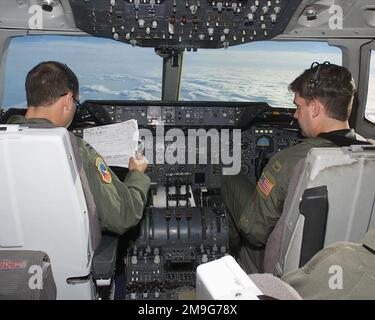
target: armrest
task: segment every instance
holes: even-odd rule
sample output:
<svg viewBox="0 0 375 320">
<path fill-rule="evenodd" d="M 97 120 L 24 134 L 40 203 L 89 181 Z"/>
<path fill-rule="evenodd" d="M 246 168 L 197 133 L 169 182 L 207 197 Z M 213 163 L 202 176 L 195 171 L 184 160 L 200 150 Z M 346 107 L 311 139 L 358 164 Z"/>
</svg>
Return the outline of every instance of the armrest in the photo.
<svg viewBox="0 0 375 320">
<path fill-rule="evenodd" d="M 108 235 L 103 235 L 100 243 L 94 254 L 92 266 L 92 274 L 94 280 L 109 279 L 113 277 L 115 271 L 116 261 L 116 257 L 118 240 L 118 236 Z"/>
</svg>

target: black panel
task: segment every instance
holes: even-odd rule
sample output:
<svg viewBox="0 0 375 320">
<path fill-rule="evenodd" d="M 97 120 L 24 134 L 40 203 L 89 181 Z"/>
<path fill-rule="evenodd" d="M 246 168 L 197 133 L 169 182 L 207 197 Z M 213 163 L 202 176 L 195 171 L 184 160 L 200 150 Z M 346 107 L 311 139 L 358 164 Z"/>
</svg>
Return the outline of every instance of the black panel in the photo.
<svg viewBox="0 0 375 320">
<path fill-rule="evenodd" d="M 96 0 L 87 1 L 79 0 L 70 0 L 76 22 L 78 28 L 92 35 L 113 39 L 143 47 L 192 49 L 203 48 L 218 48 L 236 45 L 253 41 L 269 39 L 282 34 L 302 0 L 229 0 L 223 1 L 201 0 L 114 0 L 110 1 Z"/>
<path fill-rule="evenodd" d="M 307 263 L 317 252 L 323 248 L 325 237 L 328 212 L 328 191 L 326 186 L 318 186 L 320 187 L 311 188 L 304 191 L 300 205 L 300 213 L 305 216 L 304 226 L 299 267 L 301 267 Z"/>
<path fill-rule="evenodd" d="M 95 280 L 100 279 L 111 279 L 114 275 L 116 260 L 116 253 L 117 249 L 118 237 L 114 235 L 104 234 L 103 233 L 101 241 L 98 247 L 95 251 L 93 259 L 92 272 L 93 270 L 93 277 Z"/>
<path fill-rule="evenodd" d="M 129 247 L 125 258 L 127 267 L 126 274 L 126 299 L 145 299 L 149 300 L 160 299 L 176 299 L 179 292 L 195 287 L 196 279 L 196 269 L 199 264 L 221 258 L 227 253 L 229 242 L 228 226 L 224 209 L 220 208 L 185 208 L 155 209 L 147 211 L 138 228 L 138 236 L 133 245 Z"/>
<path fill-rule="evenodd" d="M 269 120 L 275 120 L 278 122 L 292 120 L 295 109 L 281 108 L 274 108 L 263 102 L 228 102 L 212 101 L 208 102 L 204 101 L 189 102 L 183 101 L 176 102 L 154 101 L 140 101 L 122 100 L 118 101 L 92 100 L 88 100 L 83 103 L 83 111 L 75 117 L 75 122 L 86 120 L 94 121 L 98 125 L 116 123 L 132 119 L 136 119 L 139 126 L 144 126 L 151 125 L 156 122 L 163 121 L 165 126 L 192 127 L 203 127 L 207 126 L 216 127 L 220 126 L 229 127 L 246 127 L 256 121 L 266 122 Z"/>
</svg>

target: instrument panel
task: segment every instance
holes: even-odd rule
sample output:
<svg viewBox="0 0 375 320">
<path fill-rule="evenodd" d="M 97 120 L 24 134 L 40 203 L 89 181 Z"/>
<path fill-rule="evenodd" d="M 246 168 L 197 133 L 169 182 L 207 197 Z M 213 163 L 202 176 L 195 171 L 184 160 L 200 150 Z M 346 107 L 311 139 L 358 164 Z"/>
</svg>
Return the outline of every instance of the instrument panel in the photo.
<svg viewBox="0 0 375 320">
<path fill-rule="evenodd" d="M 86 101 L 79 115 L 81 122 L 75 121 L 73 132 L 82 137 L 82 129 L 88 124 L 82 123 L 82 119 L 103 125 L 136 119 L 140 130 L 140 138 L 144 139 L 146 157 L 150 161 L 146 173 L 155 184 L 165 184 L 168 175 L 179 173 L 189 175 L 190 183 L 197 188 L 219 189 L 221 176 L 224 168 L 236 165 L 237 173 L 241 172 L 247 176 L 249 180 L 255 183 L 261 170 L 273 154 L 296 143 L 301 140 L 298 127 L 291 125 L 294 109 L 271 108 L 267 103 L 215 102 L 189 102 L 131 101 Z M 224 145 L 228 145 L 227 163 L 224 164 L 222 152 Z M 172 163 L 166 160 L 169 152 L 174 155 L 176 160 Z M 152 138 L 142 136 L 143 129 L 151 133 Z M 221 147 L 215 147 L 214 141 L 215 136 Z M 202 162 L 200 157 L 202 152 L 206 153 Z M 190 144 L 192 135 L 195 140 L 195 144 Z M 191 154 L 196 155 L 192 162 Z M 232 156 L 235 150 L 237 157 Z"/>
<path fill-rule="evenodd" d="M 130 0 L 69 0 L 78 28 L 90 34 L 128 43 L 134 46 L 151 47 L 164 49 L 169 48 L 195 50 L 199 48 L 226 48 L 231 46 L 253 41 L 270 39 L 282 33 L 300 4 L 302 0 L 222 0 Z"/>
<path fill-rule="evenodd" d="M 76 122 L 82 119 L 90 119 L 100 124 L 108 124 L 121 122 L 136 118 L 139 126 L 143 127 L 163 123 L 164 126 L 172 126 L 185 127 L 197 126 L 201 127 L 206 126 L 215 127 L 219 126 L 238 127 L 248 126 L 252 121 L 256 120 L 264 122 L 270 118 L 274 118 L 278 121 L 282 121 L 286 119 L 291 119 L 295 109 L 281 108 L 272 108 L 267 103 L 255 102 L 172 102 L 148 101 L 96 101 L 90 100 L 83 104 L 84 108 L 76 118 Z"/>
</svg>

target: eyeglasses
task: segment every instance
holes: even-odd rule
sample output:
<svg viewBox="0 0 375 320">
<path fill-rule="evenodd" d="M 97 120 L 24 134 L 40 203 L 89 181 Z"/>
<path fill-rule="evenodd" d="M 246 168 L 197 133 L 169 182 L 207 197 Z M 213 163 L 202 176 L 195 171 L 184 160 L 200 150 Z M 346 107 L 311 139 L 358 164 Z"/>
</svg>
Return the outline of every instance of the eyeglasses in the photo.
<svg viewBox="0 0 375 320">
<path fill-rule="evenodd" d="M 72 96 L 74 103 L 75 101 L 76 110 L 78 110 L 82 108 L 82 105 L 78 99 L 77 99 L 73 96 Z M 60 97 L 62 97 L 68 94 L 68 92 L 65 93 L 60 95 Z"/>
<path fill-rule="evenodd" d="M 76 108 L 77 110 L 82 108 L 82 105 L 78 99 L 77 100 L 74 96 L 72 97 L 74 102 L 75 102 L 76 106 Z"/>
</svg>

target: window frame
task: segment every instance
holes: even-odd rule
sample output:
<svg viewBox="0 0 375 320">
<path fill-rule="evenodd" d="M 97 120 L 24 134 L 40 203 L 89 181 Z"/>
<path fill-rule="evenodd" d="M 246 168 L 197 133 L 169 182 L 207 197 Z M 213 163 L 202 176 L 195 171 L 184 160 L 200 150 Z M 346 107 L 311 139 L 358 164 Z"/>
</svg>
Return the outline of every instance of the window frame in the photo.
<svg viewBox="0 0 375 320">
<path fill-rule="evenodd" d="M 372 122 L 365 117 L 367 103 L 369 82 L 370 74 L 371 52 L 374 51 L 375 53 L 375 40 L 370 41 L 370 38 L 368 42 L 361 47 L 360 54 L 360 65 L 358 85 L 358 97 L 363 97 L 363 99 L 358 99 L 358 107 L 356 120 L 355 125 L 356 130 L 366 137 L 375 137 L 375 123 Z"/>
</svg>

